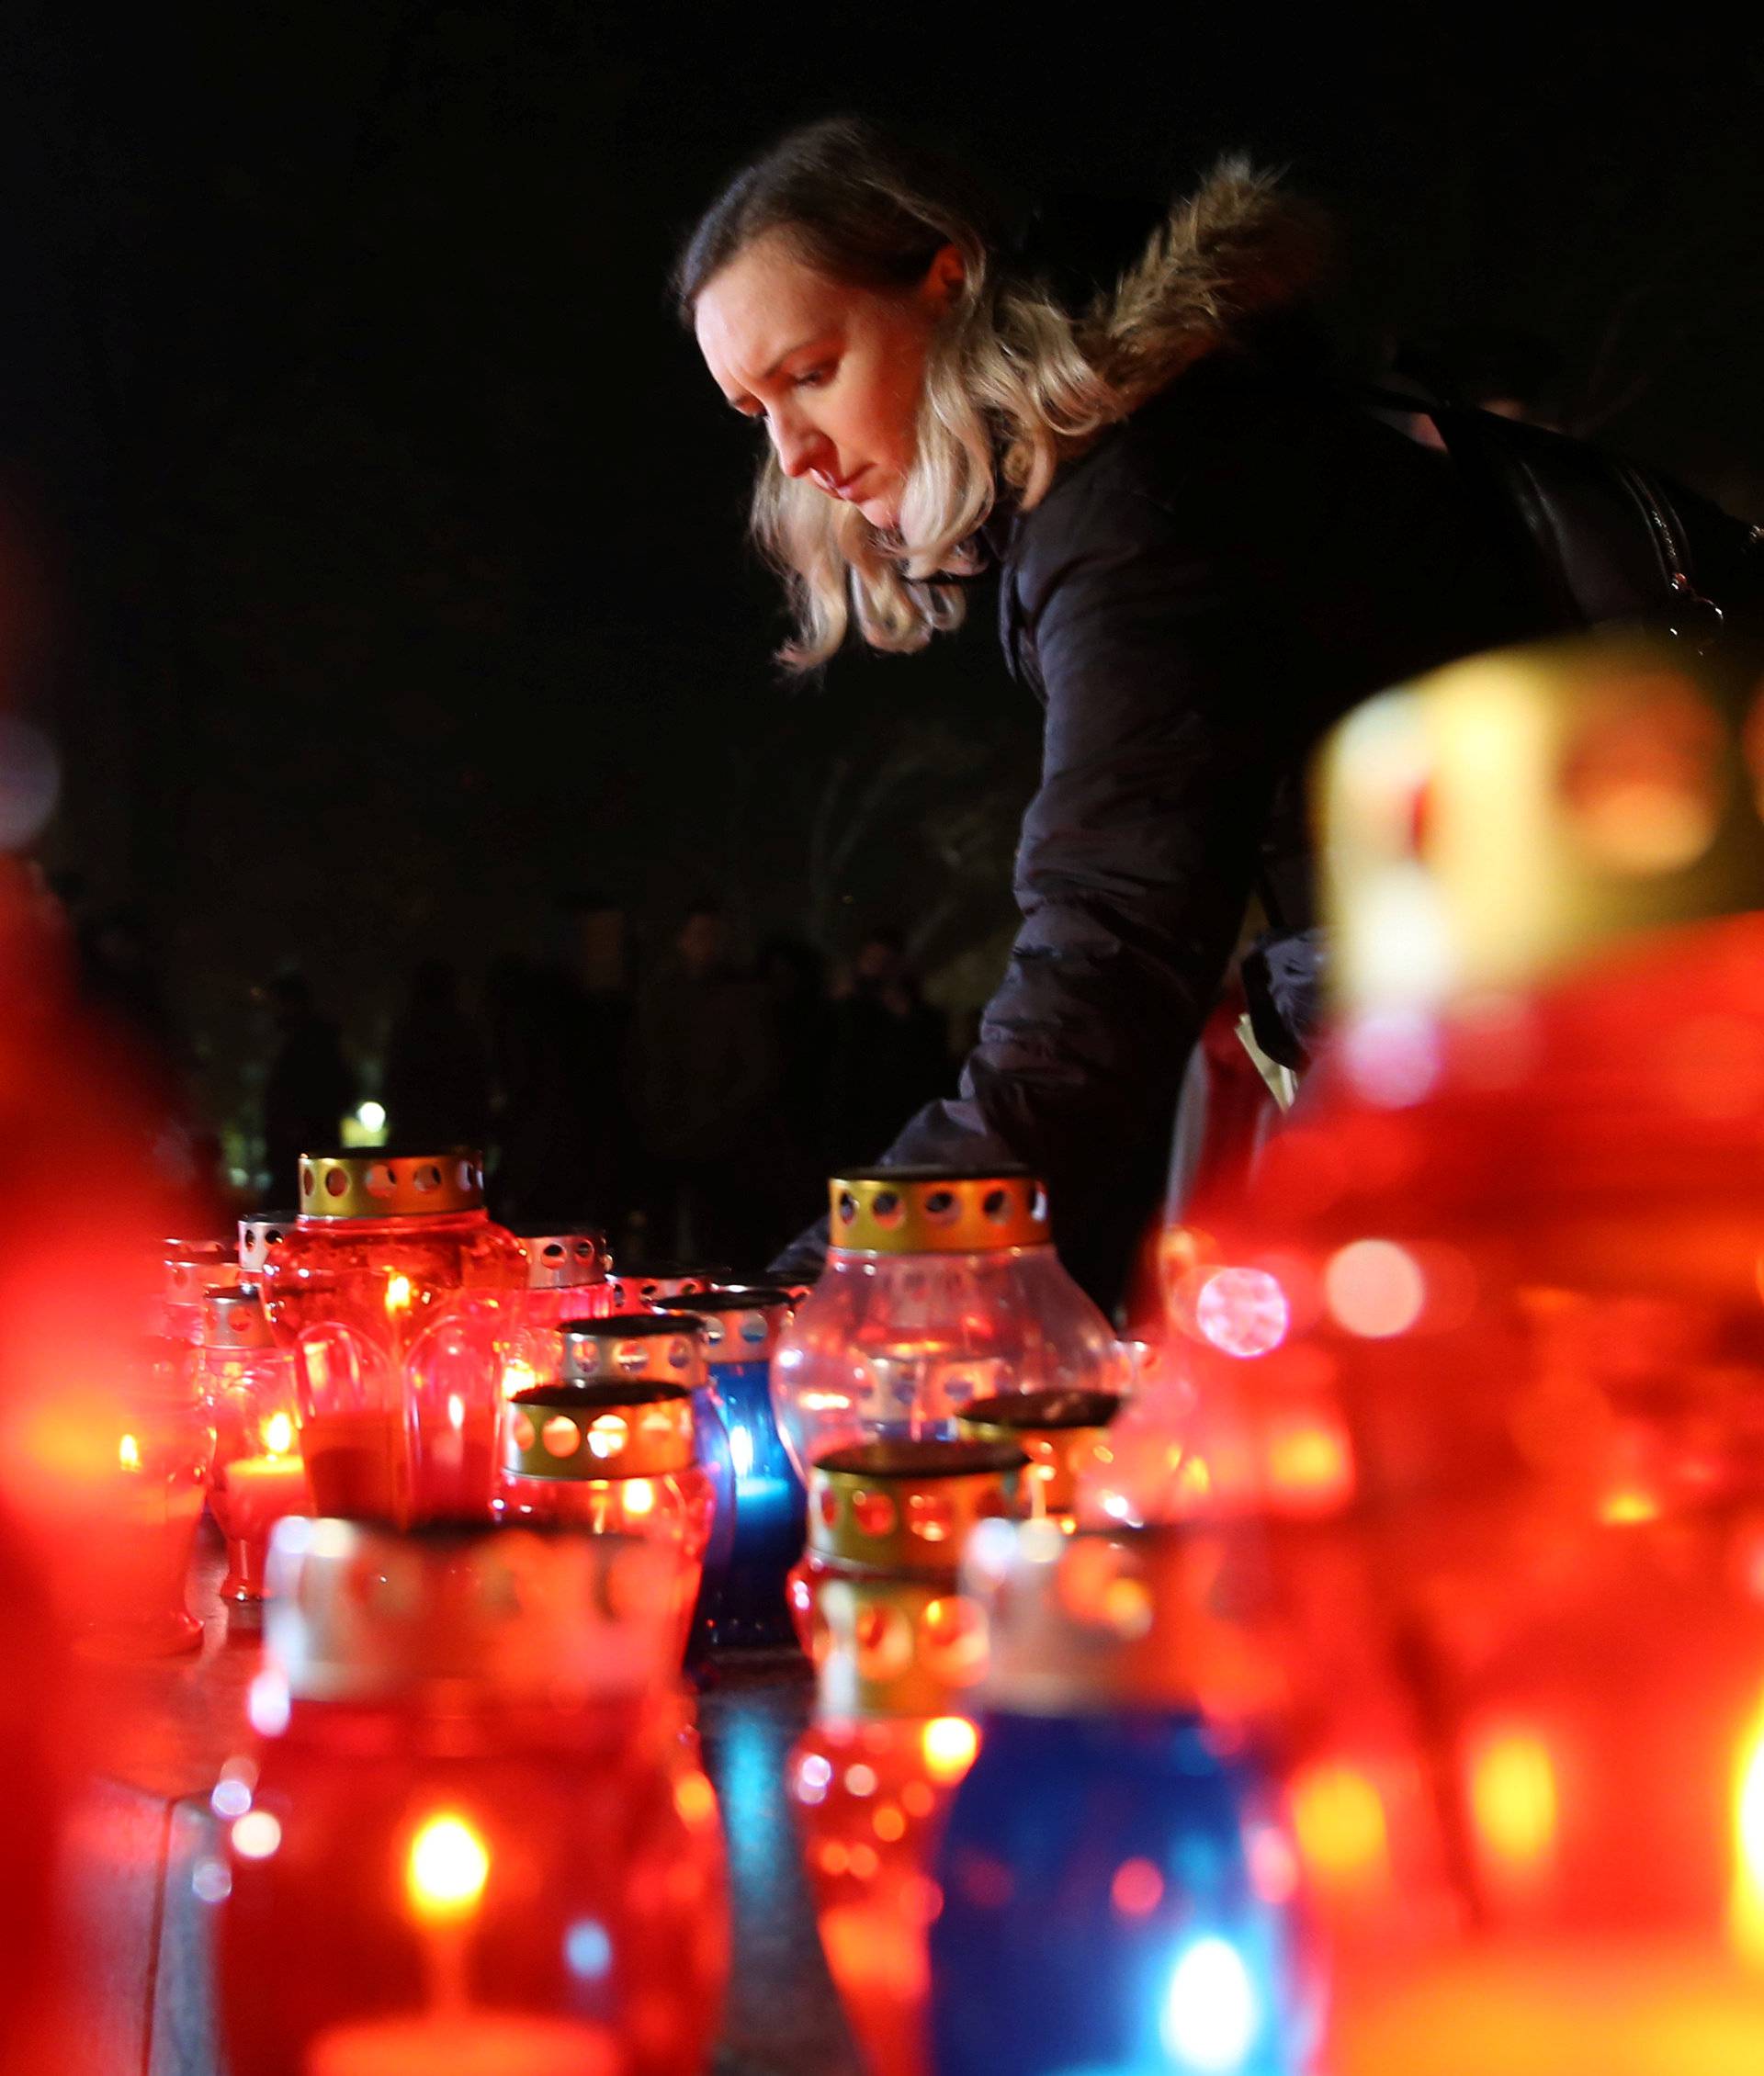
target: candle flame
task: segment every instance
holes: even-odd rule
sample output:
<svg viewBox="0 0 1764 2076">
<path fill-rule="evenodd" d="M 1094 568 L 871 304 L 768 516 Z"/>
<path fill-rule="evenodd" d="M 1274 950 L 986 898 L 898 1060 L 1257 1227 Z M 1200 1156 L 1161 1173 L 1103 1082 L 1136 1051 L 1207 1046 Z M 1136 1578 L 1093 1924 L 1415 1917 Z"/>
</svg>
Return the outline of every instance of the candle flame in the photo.
<svg viewBox="0 0 1764 2076">
<path fill-rule="evenodd" d="M 625 1509 L 632 1518 L 643 1518 L 651 1513 L 655 1506 L 655 1493 L 653 1485 L 649 1479 L 633 1479 L 627 1482 L 624 1490 Z"/>
<path fill-rule="evenodd" d="M 1555 1770 L 1549 1749 L 1540 1738 L 1526 1732 L 1511 1732 L 1488 1740 L 1476 1754 L 1471 1768 L 1471 1801 L 1477 1830 L 1486 1849 L 1498 1859 L 1514 1867 L 1533 1865 L 1547 1856 L 1555 1840 L 1557 1818 L 1557 1794 Z"/>
<path fill-rule="evenodd" d="M 1764 1966 L 1764 1709 L 1759 1711 L 1747 1730 L 1736 1771 L 1735 1800 L 1736 1867 L 1729 1916 L 1732 1943 L 1744 1959 L 1756 1966 Z"/>
<path fill-rule="evenodd" d="M 503 1394 L 505 1399 L 512 1399 L 521 1393 L 534 1387 L 538 1382 L 537 1372 L 528 1361 L 520 1357 L 511 1357 L 504 1365 L 502 1381 Z"/>
<path fill-rule="evenodd" d="M 408 1310 L 412 1302 L 412 1285 L 410 1280 L 402 1273 L 395 1273 L 388 1281 L 385 1302 L 386 1311 L 390 1316 Z"/>
<path fill-rule="evenodd" d="M 475 1912 L 487 1883 L 491 1856 L 480 1835 L 463 1817 L 451 1811 L 434 1815 L 419 1828 L 411 1845 L 406 1871 L 406 1888 L 413 1909 L 420 1917 L 434 1923 L 463 1920 Z"/>
<path fill-rule="evenodd" d="M 134 1435 L 126 1433 L 120 1439 L 118 1453 L 119 1466 L 126 1471 L 138 1472 L 142 1467 L 139 1445 Z"/>
<path fill-rule="evenodd" d="M 283 1412 L 277 1412 L 263 1424 L 262 1434 L 266 1450 L 268 1454 L 279 1456 L 292 1453 L 295 1439 L 294 1424 L 288 1415 Z"/>
<path fill-rule="evenodd" d="M 1374 1783 L 1359 1768 L 1339 1762 L 1323 1762 L 1304 1768 L 1294 1779 L 1292 1789 L 1292 1822 L 1304 1860 L 1318 1876 L 1337 1882 L 1363 1880 L 1382 1867 L 1386 1854 L 1387 1830 L 1383 1802 Z"/>
<path fill-rule="evenodd" d="M 934 1719 L 925 1723 L 922 1735 L 922 1747 L 926 1768 L 934 1780 L 949 1785 L 960 1781 L 972 1764 L 978 1749 L 978 1734 L 973 1723 L 964 1717 L 947 1716 Z"/>
</svg>

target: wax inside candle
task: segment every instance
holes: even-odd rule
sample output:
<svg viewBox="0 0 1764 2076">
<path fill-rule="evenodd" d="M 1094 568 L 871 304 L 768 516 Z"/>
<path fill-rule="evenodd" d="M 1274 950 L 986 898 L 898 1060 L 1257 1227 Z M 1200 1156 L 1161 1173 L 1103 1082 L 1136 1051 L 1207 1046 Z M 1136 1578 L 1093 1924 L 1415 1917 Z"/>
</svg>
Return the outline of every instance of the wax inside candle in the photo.
<svg viewBox="0 0 1764 2076">
<path fill-rule="evenodd" d="M 1329 2066 L 1344 2076 L 1561 2076 L 1564 2070 L 1587 2070 L 1608 2076 L 1751 2076 L 1764 2067 L 1764 1973 L 1683 1949 L 1620 1944 L 1594 1948 L 1514 1946 L 1487 1945 L 1385 1983 L 1362 1977 L 1341 1990 Z"/>
<path fill-rule="evenodd" d="M 329 2028 L 314 2040 L 307 2055 L 306 2076 L 619 2076 L 625 2061 L 611 2033 L 606 2028 L 577 2021 L 472 2007 L 465 2010 L 370 2020 Z"/>
</svg>

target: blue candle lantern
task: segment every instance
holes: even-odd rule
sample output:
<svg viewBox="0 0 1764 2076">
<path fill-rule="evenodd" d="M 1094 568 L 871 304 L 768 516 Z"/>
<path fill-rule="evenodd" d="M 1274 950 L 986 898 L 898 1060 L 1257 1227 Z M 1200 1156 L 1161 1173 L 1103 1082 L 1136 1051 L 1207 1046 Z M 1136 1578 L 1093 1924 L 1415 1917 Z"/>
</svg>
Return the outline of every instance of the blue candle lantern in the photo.
<svg viewBox="0 0 1764 2076">
<path fill-rule="evenodd" d="M 1317 2034 L 1296 1909 L 1297 1863 L 1250 1759 L 1211 1735 L 1182 1687 L 1179 1599 L 1162 1577 L 1180 1558 L 1167 1531 L 1065 1534 L 1044 1521 L 983 1523 L 967 1546 L 967 1585 L 989 1608 L 989 1661 L 981 1696 L 979 1755 L 956 1796 L 935 1871 L 944 1901 L 931 1932 L 933 2066 L 937 2076 L 1295 2076 L 1306 2067 Z"/>
<path fill-rule="evenodd" d="M 704 1603 L 701 1644 L 720 1648 L 777 1646 L 794 1641 L 785 1596 L 786 1576 L 803 1551 L 806 1494 L 775 1426 L 770 1390 L 771 1359 L 793 1309 L 789 1293 L 781 1288 L 726 1284 L 666 1299 L 668 1311 L 695 1316 L 705 1326 L 704 1350 L 711 1385 L 721 1416 L 733 1488 L 733 1537 L 715 1596 Z"/>
</svg>

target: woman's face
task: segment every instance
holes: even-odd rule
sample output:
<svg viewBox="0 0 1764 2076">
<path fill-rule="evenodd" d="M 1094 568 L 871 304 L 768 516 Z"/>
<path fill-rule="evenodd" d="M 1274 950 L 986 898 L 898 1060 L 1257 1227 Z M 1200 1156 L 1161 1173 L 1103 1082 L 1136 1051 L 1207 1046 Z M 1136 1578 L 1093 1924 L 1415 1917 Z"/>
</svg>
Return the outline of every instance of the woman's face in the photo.
<svg viewBox="0 0 1764 2076">
<path fill-rule="evenodd" d="M 964 276 L 960 254 L 953 245 L 943 248 L 919 286 L 889 293 L 843 284 L 817 272 L 796 255 L 784 233 L 773 232 L 756 240 L 707 282 L 695 304 L 695 330 L 707 367 L 731 407 L 765 426 L 783 471 L 791 478 L 806 478 L 825 494 L 854 503 L 873 525 L 888 530 L 898 526 L 901 494 L 913 458 L 916 419 L 930 340 Z"/>
</svg>

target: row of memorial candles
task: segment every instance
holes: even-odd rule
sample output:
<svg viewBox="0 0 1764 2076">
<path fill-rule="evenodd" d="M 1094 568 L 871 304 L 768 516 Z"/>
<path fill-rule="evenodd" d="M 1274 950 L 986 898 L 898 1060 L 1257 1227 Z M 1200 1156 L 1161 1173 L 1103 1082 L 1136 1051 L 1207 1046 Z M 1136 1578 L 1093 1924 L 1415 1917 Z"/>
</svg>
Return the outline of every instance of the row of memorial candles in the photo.
<svg viewBox="0 0 1764 2076">
<path fill-rule="evenodd" d="M 1758 1155 L 1764 1126 L 1764 919 L 1695 920 L 1758 900 L 1764 853 L 1739 706 L 1701 694 L 1676 652 L 1598 648 L 1465 666 L 1361 716 L 1341 737 L 1331 780 L 1364 854 L 1345 918 L 1377 919 L 1366 999 L 1241 1199 L 1196 1207 L 1170 1239 L 1170 1335 L 1161 1361 L 1114 1426 L 1068 1400 L 1063 1427 L 988 1396 L 1119 1388 L 1114 1348 L 1057 1276 L 1039 1194 L 1026 1178 L 873 1175 L 836 1182 L 829 1272 L 779 1341 L 777 1421 L 810 1485 L 810 1545 L 797 1594 L 822 1677 L 818 1721 L 791 1766 L 830 1959 L 877 2070 L 1128 2076 L 1186 2072 L 1724 2071 L 1764 2061 L 1764 1437 Z M 336 1886 L 405 1927 L 373 2001 L 332 2009 L 305 2061 L 251 2067 L 401 2068 L 373 2028 L 431 2025 L 435 1997 L 484 2024 L 601 2024 L 544 1946 L 546 1980 L 459 1969 L 432 1940 L 417 1842 L 433 1834 L 474 1926 L 497 1865 L 539 1866 L 548 1832 L 539 1797 L 503 1845 L 450 1800 L 387 1841 L 379 1901 L 352 1875 Z M 464 1623 L 470 1662 L 369 1650 L 400 1695 L 494 1685 L 520 1600 L 493 1560 L 504 1643 Z M 1020 1444 L 1077 1432 L 1075 1517 L 1013 1522 L 1046 1486 Z M 373 1677 L 341 1701 L 339 1750 L 411 1754 Z M 605 2040 L 556 2065 L 678 2070 L 620 2003 Z M 235 1830 L 232 1879 L 278 1857 L 286 1825 L 257 1785 Z M 430 1450 L 416 1442 L 381 1485 L 414 1521 Z M 695 1384 L 655 1382 L 627 1405 L 676 1407 Z M 459 1430 L 417 1363 L 408 1400 Z M 1514 859 L 1526 868 L 1525 945 L 1513 952 Z M 266 1732 L 298 1714 L 271 1685 L 257 1708 Z M 408 1613 L 427 1590 L 377 1551 Z M 437 1530 L 390 1544 L 426 1565 Z M 650 1561 L 690 1566 L 680 1540 Z"/>
</svg>

